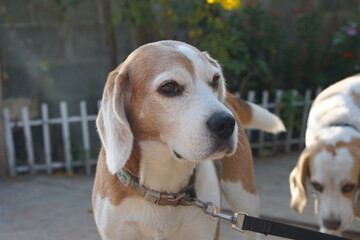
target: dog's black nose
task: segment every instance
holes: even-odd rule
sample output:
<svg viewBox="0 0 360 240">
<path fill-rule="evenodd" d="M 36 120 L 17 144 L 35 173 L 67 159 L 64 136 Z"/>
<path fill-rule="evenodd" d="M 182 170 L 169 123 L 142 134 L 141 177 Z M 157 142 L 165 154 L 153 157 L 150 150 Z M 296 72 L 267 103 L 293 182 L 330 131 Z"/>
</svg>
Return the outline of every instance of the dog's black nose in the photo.
<svg viewBox="0 0 360 240">
<path fill-rule="evenodd" d="M 235 120 L 233 116 L 227 113 L 220 113 L 222 114 L 217 113 L 210 117 L 206 123 L 209 129 L 219 137 L 226 140 L 227 139 L 231 136 L 234 130 L 235 124 Z"/>
<path fill-rule="evenodd" d="M 324 225 L 327 229 L 336 230 L 340 227 L 341 223 L 341 221 L 337 219 L 323 219 L 323 223 Z"/>
</svg>

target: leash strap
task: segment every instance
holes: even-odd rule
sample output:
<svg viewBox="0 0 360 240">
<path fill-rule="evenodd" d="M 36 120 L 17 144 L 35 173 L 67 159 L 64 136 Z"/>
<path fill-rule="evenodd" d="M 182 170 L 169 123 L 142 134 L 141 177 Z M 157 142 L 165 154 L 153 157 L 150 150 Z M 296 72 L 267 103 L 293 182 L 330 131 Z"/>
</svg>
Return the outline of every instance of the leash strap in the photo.
<svg viewBox="0 0 360 240">
<path fill-rule="evenodd" d="M 243 221 L 242 230 L 244 231 L 246 230 L 263 234 L 267 235 L 271 235 L 281 237 L 298 240 L 350 240 L 350 239 L 342 237 L 327 234 L 312 230 L 281 223 L 245 215 Z"/>
</svg>

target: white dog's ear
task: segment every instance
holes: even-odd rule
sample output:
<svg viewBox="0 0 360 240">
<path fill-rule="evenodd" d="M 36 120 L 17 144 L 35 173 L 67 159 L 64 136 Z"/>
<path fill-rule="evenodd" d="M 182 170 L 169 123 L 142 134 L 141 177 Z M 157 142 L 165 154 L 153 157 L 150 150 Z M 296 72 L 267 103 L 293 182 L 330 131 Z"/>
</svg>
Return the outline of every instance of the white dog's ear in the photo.
<svg viewBox="0 0 360 240">
<path fill-rule="evenodd" d="M 302 213 L 306 205 L 307 201 L 307 196 L 306 181 L 309 176 L 309 168 L 308 164 L 309 158 L 308 150 L 306 148 L 301 155 L 298 162 L 296 167 L 293 170 L 290 175 L 289 182 L 290 182 L 291 200 L 290 205 L 292 209 L 299 213 Z"/>
<path fill-rule="evenodd" d="M 98 131 L 104 148 L 106 153 L 106 163 L 111 174 L 115 174 L 122 168 L 123 168 L 132 151 L 134 137 L 127 119 L 125 111 L 124 95 L 126 82 L 128 77 L 121 64 L 116 70 L 112 71 L 109 75 L 104 89 L 101 106 L 96 122 Z"/>
<path fill-rule="evenodd" d="M 210 56 L 208 52 L 202 52 L 205 57 L 212 65 L 220 70 L 221 76 L 223 80 L 223 81 L 220 82 L 219 87 L 219 99 L 222 103 L 224 101 L 226 93 L 225 78 L 223 76 L 221 67 L 217 61 Z"/>
</svg>

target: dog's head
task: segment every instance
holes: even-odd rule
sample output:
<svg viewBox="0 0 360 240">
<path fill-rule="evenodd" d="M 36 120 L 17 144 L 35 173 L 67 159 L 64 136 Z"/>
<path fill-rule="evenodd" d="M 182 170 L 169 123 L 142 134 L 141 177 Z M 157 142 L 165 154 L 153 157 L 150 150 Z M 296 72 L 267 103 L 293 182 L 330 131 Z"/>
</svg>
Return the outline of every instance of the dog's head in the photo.
<svg viewBox="0 0 360 240">
<path fill-rule="evenodd" d="M 194 162 L 219 158 L 234 153 L 237 143 L 237 127 L 233 115 L 223 104 L 225 96 L 225 84 L 220 65 L 206 53 L 202 52 L 191 46 L 184 43 L 173 41 L 162 41 L 145 45 L 135 50 L 123 63 L 110 73 L 104 90 L 101 108 L 97 120 L 99 134 L 106 152 L 106 158 L 109 171 L 114 174 L 123 168 L 133 149 L 134 142 L 148 141 L 157 141 L 167 146 L 169 154 L 176 160 Z"/>
<path fill-rule="evenodd" d="M 339 133 L 326 133 L 332 136 L 333 141 L 329 141 L 319 140 L 305 149 L 301 155 L 297 165 L 290 174 L 291 206 L 297 213 L 302 213 L 307 201 L 307 194 L 306 183 L 308 178 L 313 187 L 315 195 L 315 213 L 317 213 L 321 231 L 332 234 L 340 235 L 343 230 L 351 226 L 355 216 L 360 218 L 360 200 L 357 195 L 360 185 L 360 138 L 355 138 L 341 137 L 340 129 L 329 129 L 326 131 L 339 131 Z M 341 138 L 345 140 L 333 140 Z M 347 129 L 346 131 L 352 131 Z"/>
</svg>

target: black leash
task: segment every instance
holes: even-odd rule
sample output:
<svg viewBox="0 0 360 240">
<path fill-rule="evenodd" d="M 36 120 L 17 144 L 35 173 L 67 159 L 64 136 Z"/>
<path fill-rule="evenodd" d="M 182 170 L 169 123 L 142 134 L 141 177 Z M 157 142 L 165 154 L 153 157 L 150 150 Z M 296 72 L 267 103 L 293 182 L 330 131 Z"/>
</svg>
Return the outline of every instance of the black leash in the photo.
<svg viewBox="0 0 360 240">
<path fill-rule="evenodd" d="M 264 219 L 250 216 L 246 213 L 242 212 L 236 212 L 231 214 L 223 213 L 219 210 L 215 204 L 211 202 L 204 202 L 200 200 L 195 198 L 192 203 L 193 206 L 197 207 L 202 209 L 204 213 L 212 217 L 213 218 L 217 218 L 229 221 L 232 225 L 232 228 L 237 231 L 242 232 L 249 231 L 266 235 L 271 235 L 285 238 L 289 239 L 302 240 L 351 240 L 351 239 L 323 233 L 316 231 L 295 226 Z M 243 222 L 241 228 L 239 222 L 239 217 L 243 217 Z"/>
<path fill-rule="evenodd" d="M 290 239 L 301 240 L 350 240 L 350 239 L 323 233 L 316 231 L 295 226 L 287 224 L 272 221 L 245 215 L 244 218 L 242 228 L 243 231 L 250 231 L 267 235 L 271 235 Z"/>
</svg>

